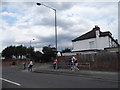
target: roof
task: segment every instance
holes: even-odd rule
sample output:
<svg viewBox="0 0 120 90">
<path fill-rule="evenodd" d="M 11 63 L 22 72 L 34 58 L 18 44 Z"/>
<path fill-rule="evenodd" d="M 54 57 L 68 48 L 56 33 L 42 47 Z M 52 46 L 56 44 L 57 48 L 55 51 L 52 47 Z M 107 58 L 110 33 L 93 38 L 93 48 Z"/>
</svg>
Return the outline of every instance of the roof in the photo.
<svg viewBox="0 0 120 90">
<path fill-rule="evenodd" d="M 100 37 L 110 35 L 108 34 L 112 34 L 108 31 L 109 32 L 101 32 L 99 27 L 95 26 L 95 28 L 94 28 L 90 31 L 72 40 L 73 42 L 76 41 L 88 39 L 92 38 L 96 38 L 96 30 L 99 30 L 100 34 Z"/>
</svg>

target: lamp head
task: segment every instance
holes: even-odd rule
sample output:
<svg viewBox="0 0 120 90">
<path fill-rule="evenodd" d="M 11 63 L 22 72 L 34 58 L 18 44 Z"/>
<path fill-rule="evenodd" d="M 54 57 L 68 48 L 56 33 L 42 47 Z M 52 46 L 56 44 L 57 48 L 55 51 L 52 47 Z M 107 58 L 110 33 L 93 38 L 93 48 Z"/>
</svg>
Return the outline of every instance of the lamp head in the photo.
<svg viewBox="0 0 120 90">
<path fill-rule="evenodd" d="M 40 3 L 35 3 L 40 6 L 41 5 L 43 4 Z"/>
</svg>

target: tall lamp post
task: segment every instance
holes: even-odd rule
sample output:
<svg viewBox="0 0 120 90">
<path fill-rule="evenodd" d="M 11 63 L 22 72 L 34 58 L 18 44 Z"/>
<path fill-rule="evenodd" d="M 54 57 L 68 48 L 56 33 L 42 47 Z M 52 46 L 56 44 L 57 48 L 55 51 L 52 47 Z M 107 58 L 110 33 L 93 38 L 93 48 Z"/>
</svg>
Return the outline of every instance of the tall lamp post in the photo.
<svg viewBox="0 0 120 90">
<path fill-rule="evenodd" d="M 53 8 L 41 3 L 35 3 L 39 6 L 42 5 L 48 8 L 49 8 L 55 12 L 55 41 L 56 53 L 56 59 L 57 57 L 57 27 L 56 14 L 56 9 Z"/>
</svg>

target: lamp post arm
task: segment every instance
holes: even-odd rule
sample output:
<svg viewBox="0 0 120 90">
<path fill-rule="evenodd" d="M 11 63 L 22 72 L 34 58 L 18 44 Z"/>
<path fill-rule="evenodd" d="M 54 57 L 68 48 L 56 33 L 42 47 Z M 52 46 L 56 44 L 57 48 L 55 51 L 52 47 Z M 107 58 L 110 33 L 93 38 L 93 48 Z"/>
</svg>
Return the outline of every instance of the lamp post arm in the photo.
<svg viewBox="0 0 120 90">
<path fill-rule="evenodd" d="M 57 10 L 44 4 L 40 4 L 51 9 L 55 11 Z"/>
</svg>

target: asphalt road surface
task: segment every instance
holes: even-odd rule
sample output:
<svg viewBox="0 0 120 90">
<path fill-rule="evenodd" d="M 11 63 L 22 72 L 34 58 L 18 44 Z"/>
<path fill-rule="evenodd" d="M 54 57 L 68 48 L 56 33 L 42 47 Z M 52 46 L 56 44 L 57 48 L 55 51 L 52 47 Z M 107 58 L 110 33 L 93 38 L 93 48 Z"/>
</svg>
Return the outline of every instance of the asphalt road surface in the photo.
<svg viewBox="0 0 120 90">
<path fill-rule="evenodd" d="M 0 79 L 2 82 L 2 88 L 118 88 L 118 82 L 109 81 L 98 79 L 85 77 L 77 76 L 61 75 L 53 74 L 37 73 L 30 72 L 22 70 L 22 69 L 15 66 L 3 66 L 2 70 L 3 72 L 2 77 L 0 77 Z"/>
</svg>

